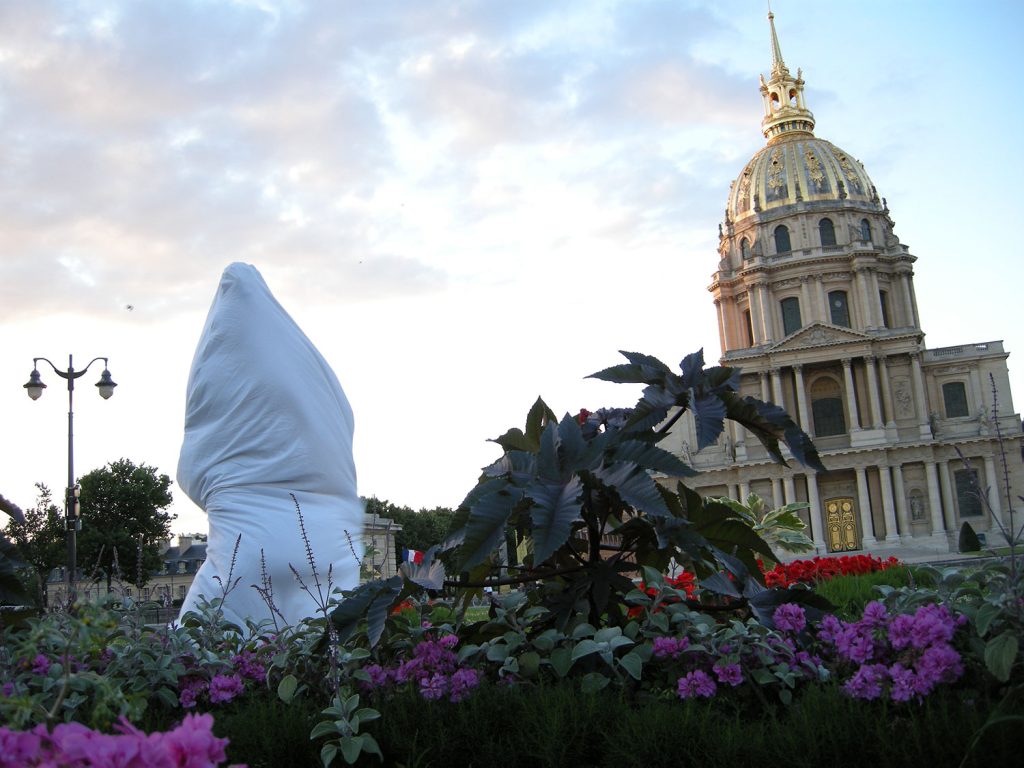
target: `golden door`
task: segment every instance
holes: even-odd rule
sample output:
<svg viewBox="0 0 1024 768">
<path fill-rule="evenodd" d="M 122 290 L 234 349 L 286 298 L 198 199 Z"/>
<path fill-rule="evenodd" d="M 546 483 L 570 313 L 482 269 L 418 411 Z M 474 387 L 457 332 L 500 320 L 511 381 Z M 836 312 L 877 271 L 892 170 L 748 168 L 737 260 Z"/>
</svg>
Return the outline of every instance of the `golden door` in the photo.
<svg viewBox="0 0 1024 768">
<path fill-rule="evenodd" d="M 828 544 L 830 552 L 838 552 L 856 550 L 860 549 L 860 544 L 857 532 L 854 499 L 850 498 L 838 498 L 825 501 L 826 521 L 826 526 L 828 530 Z"/>
</svg>

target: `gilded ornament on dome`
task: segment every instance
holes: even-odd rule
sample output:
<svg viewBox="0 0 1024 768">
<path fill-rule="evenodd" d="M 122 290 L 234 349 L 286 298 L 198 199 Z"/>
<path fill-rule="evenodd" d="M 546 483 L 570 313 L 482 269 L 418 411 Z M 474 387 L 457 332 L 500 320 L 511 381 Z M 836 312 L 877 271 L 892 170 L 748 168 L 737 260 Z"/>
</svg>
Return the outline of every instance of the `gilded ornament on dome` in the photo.
<svg viewBox="0 0 1024 768">
<path fill-rule="evenodd" d="M 849 158 L 845 155 L 839 155 L 840 165 L 846 177 L 849 181 L 855 192 L 859 193 L 863 193 L 860 178 L 850 162 Z"/>
<path fill-rule="evenodd" d="M 806 166 L 811 188 L 813 192 L 817 193 L 828 192 L 829 185 L 820 160 L 819 160 L 811 149 L 806 149 L 805 154 Z"/>
<path fill-rule="evenodd" d="M 786 185 L 785 166 L 782 161 L 783 160 L 781 148 L 777 147 L 771 152 L 769 167 L 766 180 L 766 198 L 770 201 L 784 199 L 788 193 Z"/>
</svg>

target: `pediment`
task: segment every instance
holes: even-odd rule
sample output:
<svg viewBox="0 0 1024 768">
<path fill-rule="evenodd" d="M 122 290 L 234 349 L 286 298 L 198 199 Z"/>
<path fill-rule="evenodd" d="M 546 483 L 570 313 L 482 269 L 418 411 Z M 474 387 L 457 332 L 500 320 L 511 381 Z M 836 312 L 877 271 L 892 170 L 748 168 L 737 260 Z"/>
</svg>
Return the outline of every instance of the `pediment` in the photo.
<svg viewBox="0 0 1024 768">
<path fill-rule="evenodd" d="M 822 323 L 815 323 L 798 331 L 774 345 L 770 351 L 783 351 L 795 349 L 803 349 L 813 347 L 832 346 L 869 341 L 870 337 L 863 333 L 846 328 Z"/>
</svg>

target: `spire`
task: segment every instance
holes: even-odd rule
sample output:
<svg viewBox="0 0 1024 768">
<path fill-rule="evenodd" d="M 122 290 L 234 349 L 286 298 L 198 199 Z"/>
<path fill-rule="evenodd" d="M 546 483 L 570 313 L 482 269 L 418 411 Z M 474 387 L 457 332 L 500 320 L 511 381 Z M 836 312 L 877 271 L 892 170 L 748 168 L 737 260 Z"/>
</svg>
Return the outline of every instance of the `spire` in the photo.
<svg viewBox="0 0 1024 768">
<path fill-rule="evenodd" d="M 769 3 L 769 8 L 768 19 L 770 24 L 771 34 L 772 56 L 772 67 L 771 72 L 773 77 L 779 74 L 790 74 L 783 59 L 782 53 L 774 23 L 774 14 L 771 12 Z"/>
<path fill-rule="evenodd" d="M 802 72 L 798 68 L 796 79 L 792 76 L 784 61 L 774 22 L 774 16 L 769 7 L 768 18 L 771 32 L 772 64 L 770 78 L 766 81 L 763 74 L 760 79 L 760 89 L 764 103 L 764 116 L 762 122 L 762 132 L 769 141 L 796 132 L 812 135 L 815 122 L 813 115 L 806 107 L 804 100 Z"/>
</svg>

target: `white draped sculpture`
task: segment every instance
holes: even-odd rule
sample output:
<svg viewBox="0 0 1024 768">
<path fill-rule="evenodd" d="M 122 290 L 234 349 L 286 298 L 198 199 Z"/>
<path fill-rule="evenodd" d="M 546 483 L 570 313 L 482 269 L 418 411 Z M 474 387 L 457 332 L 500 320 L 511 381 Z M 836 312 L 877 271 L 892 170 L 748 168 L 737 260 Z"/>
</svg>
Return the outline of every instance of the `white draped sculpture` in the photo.
<svg viewBox="0 0 1024 768">
<path fill-rule="evenodd" d="M 303 590 L 291 570 L 293 566 L 311 590 L 315 588 L 292 493 L 299 504 L 322 585 L 331 567 L 334 587 L 351 588 L 358 584 L 359 567 L 353 549 L 361 553 L 363 508 L 358 496 L 352 451 L 353 415 L 342 388 L 326 361 L 271 293 L 258 271 L 249 265 L 234 262 L 224 272 L 195 353 L 188 383 L 184 436 L 176 480 L 185 493 L 209 515 L 208 555 L 182 605 L 181 614 L 195 608 L 201 599 L 221 597 L 234 556 L 233 580 L 240 579 L 225 601 L 224 618 L 242 626 L 247 618 L 259 622 L 272 614 L 254 585 L 263 586 L 261 555 L 273 588 L 273 603 L 289 625 L 315 615 L 318 605 Z"/>
</svg>

